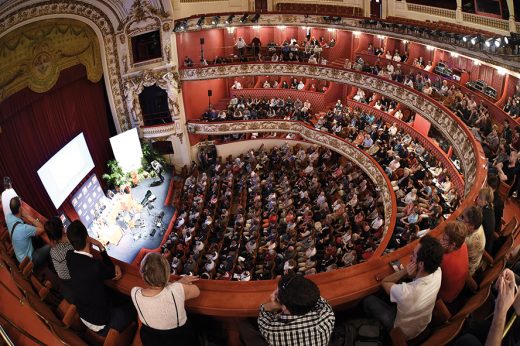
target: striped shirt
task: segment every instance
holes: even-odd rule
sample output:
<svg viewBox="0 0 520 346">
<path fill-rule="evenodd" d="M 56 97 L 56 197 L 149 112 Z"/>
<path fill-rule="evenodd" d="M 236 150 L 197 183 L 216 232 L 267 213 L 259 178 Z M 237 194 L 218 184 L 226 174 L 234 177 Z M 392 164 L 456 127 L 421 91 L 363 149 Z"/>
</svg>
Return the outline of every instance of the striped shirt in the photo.
<svg viewBox="0 0 520 346">
<path fill-rule="evenodd" d="M 263 304 L 260 308 L 260 313 L 258 319 L 259 330 L 270 346 L 298 346 L 302 345 L 309 346 L 327 346 L 334 327 L 335 318 L 333 310 L 324 298 L 320 298 L 314 309 L 304 315 L 286 315 L 264 311 Z"/>
<path fill-rule="evenodd" d="M 66 260 L 66 255 L 68 251 L 72 251 L 74 250 L 71 244 L 67 242 L 60 242 L 50 249 L 50 255 L 54 268 L 57 273 L 58 277 L 63 280 L 70 280 L 71 278 L 67 265 Z"/>
</svg>

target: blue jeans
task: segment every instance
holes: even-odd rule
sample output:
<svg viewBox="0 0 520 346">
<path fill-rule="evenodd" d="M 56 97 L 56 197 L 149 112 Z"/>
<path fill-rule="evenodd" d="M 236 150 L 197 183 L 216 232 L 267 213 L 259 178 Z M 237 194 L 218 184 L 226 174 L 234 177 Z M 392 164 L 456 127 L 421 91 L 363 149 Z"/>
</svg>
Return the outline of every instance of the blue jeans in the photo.
<svg viewBox="0 0 520 346">
<path fill-rule="evenodd" d="M 368 317 L 375 318 L 379 320 L 387 331 L 391 330 L 394 326 L 397 311 L 397 307 L 395 304 L 391 305 L 379 298 L 373 295 L 370 295 L 364 299 L 362 303 L 365 314 Z"/>
</svg>

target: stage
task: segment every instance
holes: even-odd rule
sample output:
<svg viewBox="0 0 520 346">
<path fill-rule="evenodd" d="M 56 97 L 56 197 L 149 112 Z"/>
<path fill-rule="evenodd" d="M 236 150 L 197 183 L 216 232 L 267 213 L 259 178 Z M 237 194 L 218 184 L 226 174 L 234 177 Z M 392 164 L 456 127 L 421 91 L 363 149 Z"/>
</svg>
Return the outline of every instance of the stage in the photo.
<svg viewBox="0 0 520 346">
<path fill-rule="evenodd" d="M 164 205 L 172 175 L 164 172 L 164 183 L 157 186 L 151 186 L 159 179 L 155 178 L 141 181 L 138 186 L 132 188 L 130 194 L 116 194 L 111 200 L 107 201 L 105 209 L 89 227 L 89 235 L 98 239 L 103 243 L 107 243 L 106 248 L 110 256 L 127 263 L 131 263 L 142 248 L 154 249 L 160 246 L 163 237 L 174 213 L 174 207 Z M 152 195 L 152 199 L 145 199 L 148 190 Z"/>
</svg>

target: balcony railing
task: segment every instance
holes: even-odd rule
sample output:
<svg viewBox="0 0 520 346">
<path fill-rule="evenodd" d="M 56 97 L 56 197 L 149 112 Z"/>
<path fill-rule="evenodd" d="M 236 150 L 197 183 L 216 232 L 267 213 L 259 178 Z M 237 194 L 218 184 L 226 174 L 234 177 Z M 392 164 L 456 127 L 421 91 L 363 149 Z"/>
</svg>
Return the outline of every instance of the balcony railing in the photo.
<svg viewBox="0 0 520 346">
<path fill-rule="evenodd" d="M 278 76 L 301 76 L 309 78 L 318 78 L 359 87 L 395 100 L 405 105 L 412 110 L 422 115 L 446 138 L 448 143 L 452 146 L 456 155 L 460 158 L 462 170 L 466 184 L 464 194 L 468 194 L 475 184 L 484 178 L 476 176 L 479 171 L 482 175 L 482 168 L 485 164 L 482 148 L 465 124 L 443 105 L 422 93 L 399 83 L 377 76 L 357 71 L 318 65 L 281 63 L 245 63 L 237 64 L 222 65 L 180 70 L 181 80 L 187 81 L 212 79 L 230 77 L 263 75 Z"/>
<path fill-rule="evenodd" d="M 454 19 L 456 18 L 456 11 L 452 10 L 435 7 L 421 5 L 408 3 L 407 6 L 408 11 L 411 11 L 418 12 L 426 14 L 445 18 Z"/>
</svg>

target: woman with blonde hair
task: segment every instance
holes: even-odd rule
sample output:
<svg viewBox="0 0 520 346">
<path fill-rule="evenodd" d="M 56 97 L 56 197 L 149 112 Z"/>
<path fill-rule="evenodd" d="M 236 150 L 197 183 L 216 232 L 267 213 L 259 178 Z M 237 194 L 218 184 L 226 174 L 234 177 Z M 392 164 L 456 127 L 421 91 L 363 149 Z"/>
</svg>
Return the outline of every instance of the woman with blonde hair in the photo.
<svg viewBox="0 0 520 346">
<path fill-rule="evenodd" d="M 142 324 L 140 332 L 141 340 L 144 346 L 151 345 L 197 345 L 197 339 L 187 322 L 187 316 L 184 305 L 186 300 L 198 297 L 200 293 L 199 288 L 192 283 L 199 278 L 195 276 L 186 276 L 175 282 L 170 283 L 170 266 L 165 257 L 158 253 L 148 253 L 141 262 L 140 273 L 146 288 L 134 287 L 131 291 L 131 297 L 135 306 Z"/>
</svg>

